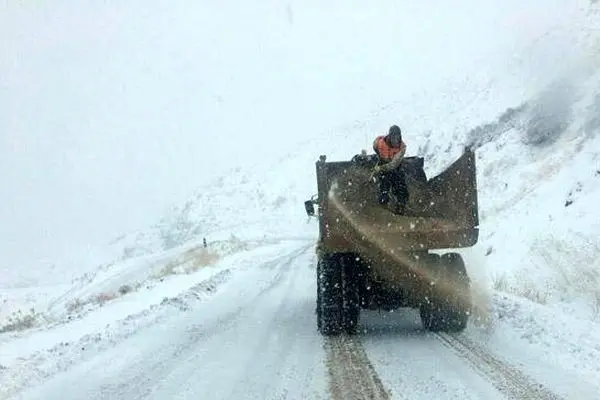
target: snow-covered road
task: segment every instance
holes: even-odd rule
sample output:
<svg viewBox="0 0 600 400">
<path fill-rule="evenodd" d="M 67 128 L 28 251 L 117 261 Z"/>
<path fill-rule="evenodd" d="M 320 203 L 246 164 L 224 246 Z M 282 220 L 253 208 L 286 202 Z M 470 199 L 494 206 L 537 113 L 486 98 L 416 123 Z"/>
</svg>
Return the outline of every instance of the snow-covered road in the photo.
<svg viewBox="0 0 600 400">
<path fill-rule="evenodd" d="M 260 251 L 248 260 L 248 266 L 242 266 L 209 299 L 160 323 L 143 330 L 65 373 L 58 375 L 47 383 L 26 394 L 24 398 L 71 399 L 120 398 L 124 399 L 147 398 L 215 398 L 326 398 L 326 376 L 322 360 L 321 340 L 315 331 L 313 320 L 314 303 L 313 298 L 314 270 L 307 254 L 312 254 L 312 246 L 304 244 L 300 247 L 292 247 L 280 254 L 282 246 L 276 246 L 268 252 Z"/>
<path fill-rule="evenodd" d="M 504 360 L 467 332 L 456 336 L 430 334 L 423 331 L 416 313 L 406 310 L 390 314 L 364 311 L 360 333 L 354 337 L 322 338 L 316 331 L 314 315 L 315 279 L 314 242 L 297 241 L 265 246 L 251 251 L 223 277 L 216 280 L 217 284 L 201 299 L 185 293 L 169 300 L 164 318 L 157 318 L 153 324 L 142 323 L 129 334 L 82 358 L 68 367 L 19 394 L 18 399 L 159 399 L 170 398 L 235 399 L 493 399 L 548 399 L 569 398 L 569 393 L 560 393 L 562 397 L 533 380 L 528 373 Z M 69 356 L 55 356 L 54 362 L 67 364 Z M 576 393 L 588 399 L 591 392 L 580 387 Z"/>
</svg>

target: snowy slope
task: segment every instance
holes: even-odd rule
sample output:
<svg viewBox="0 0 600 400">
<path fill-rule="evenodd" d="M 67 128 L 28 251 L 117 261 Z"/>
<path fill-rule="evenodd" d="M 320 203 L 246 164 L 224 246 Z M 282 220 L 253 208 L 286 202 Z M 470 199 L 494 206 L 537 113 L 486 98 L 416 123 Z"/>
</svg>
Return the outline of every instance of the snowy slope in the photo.
<svg viewBox="0 0 600 400">
<path fill-rule="evenodd" d="M 432 176 L 458 156 L 466 144 L 477 148 L 481 232 L 479 244 L 464 253 L 482 299 L 483 319 L 469 328 L 468 337 L 522 369 L 539 382 L 568 398 L 592 398 L 600 377 L 600 265 L 598 261 L 600 219 L 596 208 L 600 194 L 600 51 L 597 32 L 599 14 L 574 6 L 566 7 L 553 29 L 514 49 L 514 60 L 494 71 L 474 68 L 472 75 L 448 80 L 376 109 L 369 116 L 287 143 L 285 150 L 230 171 L 169 212 L 151 229 L 117 238 L 105 251 L 103 265 L 84 265 L 75 279 L 43 287 L 5 287 L 0 309 L 0 369 L 0 398 L 32 385 L 49 383 L 28 393 L 34 399 L 53 392 L 58 398 L 64 385 L 83 382 L 73 397 L 108 394 L 130 399 L 147 390 L 144 379 L 158 381 L 150 396 L 197 393 L 207 385 L 223 396 L 279 398 L 326 398 L 325 365 L 312 351 L 321 346 L 313 328 L 312 247 L 317 234 L 316 222 L 305 217 L 302 202 L 315 193 L 314 162 L 321 153 L 332 159 L 347 159 L 364 148 L 391 123 L 402 124 L 411 154 L 425 155 L 427 175 Z M 412 317 L 389 323 L 367 316 L 364 327 L 380 333 L 363 339 L 369 358 L 392 394 L 411 393 L 413 398 L 430 398 L 444 393 L 453 398 L 502 398 L 492 386 L 493 379 L 480 379 L 463 365 L 455 372 L 456 356 L 442 355 L 432 378 L 429 360 L 443 352 L 440 344 L 411 331 L 415 325 Z M 282 365 L 282 371 L 269 370 L 255 380 L 248 379 L 255 356 L 265 365 Z M 397 371 L 407 369 L 405 354 L 411 354 L 413 387 L 397 377 Z M 256 344 L 239 343 L 238 329 Z M 537 73 L 535 83 L 514 78 Z M 241 363 L 228 370 L 226 361 L 216 361 L 224 352 L 224 360 Z M 397 357 L 398 340 L 406 340 L 401 357 Z M 115 387 L 96 391 L 104 379 Z M 234 388 L 223 382 L 247 378 Z M 401 339 L 391 334 L 405 326 Z M 565 53 L 553 51 L 567 42 Z M 281 382 L 266 382 L 275 374 Z M 257 309 L 245 303 L 252 298 Z M 293 380 L 300 375 L 303 386 Z M 288 341 L 296 333 L 299 341 Z"/>
<path fill-rule="evenodd" d="M 600 225 L 595 205 L 600 195 L 600 106 L 598 94 L 600 90 L 600 74 L 596 69 L 580 71 L 577 75 L 561 76 L 546 90 L 536 97 L 500 117 L 496 123 L 484 126 L 469 132 L 470 139 L 478 149 L 480 192 L 482 215 L 482 237 L 479 246 L 488 253 L 486 263 L 495 281 L 495 285 L 520 294 L 532 294 L 544 302 L 567 301 L 585 298 L 588 305 L 598 313 L 599 265 L 595 256 L 598 248 L 597 235 Z M 598 65 L 600 58 L 595 56 L 594 63 Z"/>
</svg>

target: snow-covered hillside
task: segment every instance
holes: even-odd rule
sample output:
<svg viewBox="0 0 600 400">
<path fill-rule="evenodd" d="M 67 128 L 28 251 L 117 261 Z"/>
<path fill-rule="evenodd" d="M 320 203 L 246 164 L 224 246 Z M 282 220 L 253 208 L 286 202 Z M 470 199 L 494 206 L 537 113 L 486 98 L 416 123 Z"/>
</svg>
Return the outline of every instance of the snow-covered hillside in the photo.
<svg viewBox="0 0 600 400">
<path fill-rule="evenodd" d="M 564 13 L 543 25 L 547 31 L 513 47 L 511 59 L 494 70 L 476 68 L 404 96 L 362 117 L 353 116 L 338 126 L 289 140 L 282 131 L 282 144 L 271 155 L 229 170 L 170 211 L 148 230 L 122 235 L 102 250 L 104 263 L 83 265 L 71 281 L 46 279 L 49 285 L 0 286 L 0 398 L 7 398 L 29 388 L 26 398 L 58 397 L 66 385 L 81 381 L 83 385 L 70 396 L 134 398 L 196 395 L 207 386 L 215 389 L 213 396 L 262 396 L 266 398 L 327 398 L 325 367 L 313 350 L 320 347 L 318 337 L 314 337 L 313 249 L 318 230 L 316 220 L 307 218 L 302 203 L 316 192 L 314 163 L 322 153 L 334 160 L 348 159 L 363 149 L 369 149 L 373 138 L 395 122 L 403 127 L 410 155 L 425 156 L 428 177 L 437 174 L 468 146 L 476 149 L 480 215 L 480 241 L 474 248 L 462 250 L 477 291 L 479 311 L 465 334 L 466 341 L 496 363 L 518 366 L 519 373 L 505 373 L 518 383 L 520 372 L 565 398 L 594 398 L 600 390 L 600 262 L 596 255 L 600 249 L 600 81 L 600 11 L 584 2 L 567 5 L 553 0 L 552 7 L 564 7 Z M 384 322 L 367 314 L 364 327 L 379 332 L 360 340 L 393 399 L 409 392 L 413 398 L 503 398 L 517 395 L 494 380 L 494 370 L 481 380 L 466 367 L 452 373 L 458 362 L 451 355 L 442 356 L 432 378 L 428 362 L 443 351 L 412 332 L 412 318 L 385 317 Z M 406 353 L 414 363 L 413 385 L 398 381 L 398 370 L 406 371 Z M 224 383 L 234 378 L 239 379 L 231 388 Z M 262 365 L 265 374 L 252 375 Z M 196 368 L 202 369 L 203 375 L 193 375 Z M 241 343 L 238 331 L 248 339 Z"/>
</svg>

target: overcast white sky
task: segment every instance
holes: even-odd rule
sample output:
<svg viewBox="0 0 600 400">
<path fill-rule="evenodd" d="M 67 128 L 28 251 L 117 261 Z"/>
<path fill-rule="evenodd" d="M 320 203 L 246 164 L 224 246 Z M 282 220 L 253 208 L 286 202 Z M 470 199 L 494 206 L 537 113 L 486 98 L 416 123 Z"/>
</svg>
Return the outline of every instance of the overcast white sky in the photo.
<svg viewBox="0 0 600 400">
<path fill-rule="evenodd" d="M 503 61 L 523 35 L 535 36 L 541 15 L 524 15 L 500 2 L 456 1 L 451 5 L 435 1 L 348 1 L 141 1 L 66 1 L 54 2 L 0 2 L 0 263 L 21 268 L 58 261 L 127 231 L 156 221 L 165 207 L 178 202 L 208 180 L 227 171 L 231 165 L 247 165 L 283 147 L 287 153 L 295 142 L 327 132 L 330 128 L 359 118 L 379 106 L 404 98 L 445 80 L 464 80 L 469 68 L 478 69 Z M 539 13 L 550 12 L 552 1 L 540 2 Z"/>
</svg>

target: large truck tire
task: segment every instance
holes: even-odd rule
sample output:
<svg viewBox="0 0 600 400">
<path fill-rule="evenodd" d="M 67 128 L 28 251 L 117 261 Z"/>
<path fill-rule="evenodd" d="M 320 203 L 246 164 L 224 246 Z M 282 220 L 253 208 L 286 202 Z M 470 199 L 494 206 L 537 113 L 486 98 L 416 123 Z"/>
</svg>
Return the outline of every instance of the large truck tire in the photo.
<svg viewBox="0 0 600 400">
<path fill-rule="evenodd" d="M 319 330 L 323 335 L 328 336 L 336 335 L 341 333 L 343 329 L 343 314 L 342 267 L 340 264 L 340 256 L 335 254 L 322 254 L 318 261 L 317 270 L 317 326 Z"/>
<path fill-rule="evenodd" d="M 463 259 L 458 253 L 448 253 L 441 256 L 430 254 L 429 267 L 434 279 L 431 291 L 427 293 L 419 309 L 423 327 L 427 330 L 437 332 L 460 332 L 466 328 L 471 309 L 470 283 Z"/>
<path fill-rule="evenodd" d="M 461 332 L 466 328 L 471 311 L 472 306 L 471 301 L 471 284 L 467 272 L 464 261 L 461 255 L 457 253 L 446 253 L 441 258 L 441 262 L 445 269 L 446 274 L 446 278 L 455 289 L 445 299 L 445 311 L 446 317 L 445 332 Z"/>
<path fill-rule="evenodd" d="M 321 329 L 322 311 L 321 302 L 321 290 L 322 292 L 321 278 L 323 266 L 323 262 L 322 258 L 319 258 L 317 263 L 316 272 L 317 289 L 316 312 L 317 328 L 320 333 Z"/>
<path fill-rule="evenodd" d="M 419 310 L 421 320 L 424 329 L 435 332 L 442 330 L 442 311 L 440 308 L 440 303 L 436 297 L 436 290 L 435 285 L 440 277 L 440 273 L 441 257 L 437 254 L 429 254 L 426 267 L 428 274 L 428 288 L 426 292 L 422 294 L 422 301 Z"/>
<path fill-rule="evenodd" d="M 361 265 L 357 260 L 356 256 L 352 254 L 347 254 L 343 260 L 343 278 L 343 325 L 344 331 L 348 334 L 354 334 L 356 333 L 360 317 L 361 303 L 359 286 L 360 288 L 360 276 L 359 274 Z"/>
</svg>

